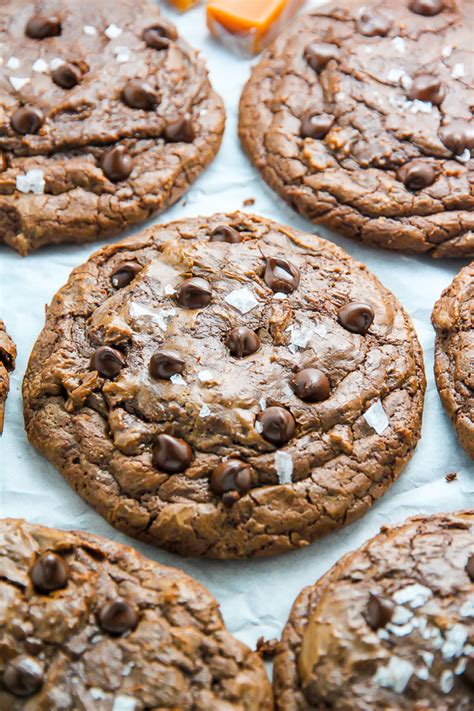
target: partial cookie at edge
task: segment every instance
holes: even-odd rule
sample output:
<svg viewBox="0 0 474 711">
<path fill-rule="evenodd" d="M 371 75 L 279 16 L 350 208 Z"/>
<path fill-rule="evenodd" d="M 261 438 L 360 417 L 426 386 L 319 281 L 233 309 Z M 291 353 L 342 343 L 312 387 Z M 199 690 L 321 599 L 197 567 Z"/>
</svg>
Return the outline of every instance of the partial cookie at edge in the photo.
<svg viewBox="0 0 474 711">
<path fill-rule="evenodd" d="M 8 335 L 4 323 L 0 319 L 0 435 L 3 431 L 5 408 L 5 404 L 9 388 L 9 372 L 15 369 L 16 350 L 16 346 Z"/>
</svg>

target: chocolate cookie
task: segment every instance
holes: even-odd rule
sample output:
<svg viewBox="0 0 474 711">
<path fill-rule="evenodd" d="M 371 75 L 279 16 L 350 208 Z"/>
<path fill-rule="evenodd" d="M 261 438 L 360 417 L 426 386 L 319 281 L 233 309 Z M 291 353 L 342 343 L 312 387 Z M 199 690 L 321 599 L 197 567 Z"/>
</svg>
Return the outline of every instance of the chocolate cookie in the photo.
<svg viewBox="0 0 474 711">
<path fill-rule="evenodd" d="M 178 199 L 214 157 L 220 145 L 225 117 L 222 101 L 212 90 L 203 61 L 160 14 L 157 6 L 145 0 L 42 0 L 3 0 L 0 9 L 0 41 L 2 46 L 0 66 L 0 110 L 2 118 L 0 134 L 0 238 L 23 255 L 45 244 L 65 242 L 89 242 L 120 231 L 161 211 Z"/>
<path fill-rule="evenodd" d="M 180 571 L 145 558 L 129 547 L 82 532 L 65 532 L 8 518 L 0 522 L 0 585 L 2 640 L 0 651 L 0 708 L 4 711 L 43 709 L 50 711 L 139 711 L 147 709 L 175 709 L 181 711 L 208 711 L 222 709 L 240 711 L 273 711 L 272 692 L 263 664 L 258 655 L 232 637 L 225 628 L 216 600 L 199 584 Z"/>
<path fill-rule="evenodd" d="M 274 674 L 275 701 L 278 711 L 305 711 L 335 709 L 343 711 L 470 711 L 474 704 L 474 516 L 472 512 L 413 517 L 400 526 L 382 528 L 382 532 L 356 551 L 348 554 L 314 585 L 304 589 L 294 604 L 276 656 Z"/>
<path fill-rule="evenodd" d="M 16 352 L 16 346 L 8 335 L 6 331 L 4 323 L 0 319 L 0 435 L 3 431 L 5 404 L 9 388 L 9 372 L 13 370 L 15 366 Z"/>
<path fill-rule="evenodd" d="M 271 187 L 303 215 L 367 244 L 414 252 L 429 252 L 436 257 L 474 256 L 474 197 L 472 192 L 474 133 L 471 110 L 474 103 L 472 25 L 474 0 L 380 0 L 361 3 L 347 0 L 323 6 L 298 19 L 273 45 L 254 70 L 242 96 L 240 108 L 240 136 L 246 151 Z"/>
<path fill-rule="evenodd" d="M 439 393 L 446 411 L 453 422 L 460 441 L 470 456 L 474 458 L 474 262 L 461 270 L 452 283 L 443 293 L 434 308 L 432 315 L 433 325 L 436 331 L 435 354 L 435 377 Z"/>
<path fill-rule="evenodd" d="M 362 266 L 333 244 L 255 216 L 238 213 L 153 226 L 142 234 L 96 253 L 86 264 L 76 269 L 48 308 L 46 324 L 34 348 L 23 385 L 27 435 L 81 495 L 111 523 L 127 533 L 181 554 L 224 558 L 268 555 L 299 547 L 361 516 L 391 485 L 411 455 L 419 438 L 425 384 L 421 350 L 410 320 L 394 297 Z"/>
</svg>

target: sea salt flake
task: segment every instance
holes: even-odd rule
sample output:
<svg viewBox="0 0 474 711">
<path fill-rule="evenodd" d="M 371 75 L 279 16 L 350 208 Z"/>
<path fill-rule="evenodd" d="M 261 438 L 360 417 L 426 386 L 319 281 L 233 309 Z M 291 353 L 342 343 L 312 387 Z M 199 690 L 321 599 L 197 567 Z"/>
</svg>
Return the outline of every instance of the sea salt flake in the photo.
<svg viewBox="0 0 474 711">
<path fill-rule="evenodd" d="M 40 58 L 34 62 L 32 66 L 32 70 L 39 73 L 45 73 L 48 71 L 49 67 L 48 63 L 44 60 L 44 59 Z"/>
<path fill-rule="evenodd" d="M 401 604 L 408 604 L 413 608 L 418 608 L 425 604 L 433 594 L 431 589 L 417 583 L 406 586 L 395 592 L 393 596 L 396 603 Z"/>
<path fill-rule="evenodd" d="M 275 454 L 275 465 L 276 471 L 280 484 L 288 484 L 292 482 L 293 466 L 293 461 L 291 456 L 288 452 L 278 451 Z"/>
<path fill-rule="evenodd" d="M 474 617 L 474 595 L 470 595 L 467 599 L 462 605 L 460 609 L 460 613 L 461 617 Z"/>
<path fill-rule="evenodd" d="M 123 29 L 114 24 L 110 24 L 105 30 L 105 34 L 108 38 L 112 40 L 117 38 L 123 33 Z"/>
<path fill-rule="evenodd" d="M 176 309 L 169 307 L 171 308 L 161 310 L 154 314 L 154 318 L 162 330 L 166 330 L 168 326 L 168 320 L 173 317 L 176 313 Z"/>
<path fill-rule="evenodd" d="M 130 52 L 128 48 L 124 46 L 120 46 L 115 48 L 115 52 L 116 60 L 119 63 L 125 63 L 129 61 L 130 59 Z"/>
<path fill-rule="evenodd" d="M 377 636 L 381 639 L 386 640 L 390 640 L 390 635 L 388 631 L 384 628 L 380 628 L 377 632 Z"/>
<path fill-rule="evenodd" d="M 421 101 L 416 98 L 412 103 L 410 107 L 410 111 L 414 114 L 423 113 L 428 114 L 432 112 L 432 103 L 430 102 Z"/>
<path fill-rule="evenodd" d="M 55 70 L 65 63 L 63 59 L 56 57 L 51 60 L 50 65 L 51 70 Z"/>
<path fill-rule="evenodd" d="M 422 658 L 425 664 L 428 668 L 431 668 L 434 658 L 434 654 L 428 651 L 423 650 L 419 653 Z"/>
<path fill-rule="evenodd" d="M 202 382 L 208 382 L 213 380 L 214 378 L 213 373 L 209 370 L 205 369 L 203 370 L 198 372 L 197 375 L 198 379 Z"/>
<path fill-rule="evenodd" d="M 454 681 L 454 677 L 453 672 L 449 670 L 445 670 L 441 675 L 440 680 L 440 685 L 441 691 L 446 694 L 450 693 L 453 687 Z"/>
<path fill-rule="evenodd" d="M 376 400 L 363 415 L 363 416 L 367 423 L 377 434 L 381 435 L 389 427 L 389 421 L 382 404 L 380 400 Z"/>
<path fill-rule="evenodd" d="M 321 338 L 323 338 L 323 339 L 327 337 L 327 329 L 325 325 L 323 324 L 315 324 L 314 328 L 314 332 Z"/>
<path fill-rule="evenodd" d="M 174 385 L 178 385 L 182 386 L 187 384 L 181 374 L 175 374 L 170 377 L 170 382 L 174 383 L 172 384 Z"/>
<path fill-rule="evenodd" d="M 94 700 L 101 700 L 107 698 L 107 696 L 102 689 L 96 687 L 92 687 L 88 690 L 91 696 Z"/>
<path fill-rule="evenodd" d="M 90 640 L 92 644 L 95 644 L 102 640 L 102 635 L 101 635 L 97 634 L 99 635 L 94 635 Z"/>
<path fill-rule="evenodd" d="M 392 614 L 391 623 L 397 625 L 403 625 L 407 623 L 413 616 L 414 613 L 402 606 L 397 606 Z"/>
<path fill-rule="evenodd" d="M 255 429 L 260 435 L 263 431 L 263 425 L 258 419 L 255 423 Z"/>
<path fill-rule="evenodd" d="M 295 347 L 303 349 L 306 348 L 313 335 L 313 331 L 309 328 L 304 326 L 300 327 L 294 325 L 290 325 L 285 331 L 290 332 L 290 344 Z"/>
<path fill-rule="evenodd" d="M 403 74 L 400 79 L 400 83 L 402 87 L 406 90 L 408 90 L 412 87 L 413 83 L 413 79 L 407 74 Z"/>
<path fill-rule="evenodd" d="M 266 409 L 267 403 L 266 399 L 263 397 L 261 397 L 259 401 L 259 405 L 262 411 Z"/>
<path fill-rule="evenodd" d="M 211 415 L 211 411 L 207 404 L 204 404 L 201 409 L 199 413 L 199 416 L 203 418 L 206 418 L 210 416 Z"/>
<path fill-rule="evenodd" d="M 453 46 L 446 46 L 442 49 L 441 53 L 444 58 L 450 58 L 451 55 L 453 51 Z"/>
<path fill-rule="evenodd" d="M 16 57 L 12 56 L 7 60 L 6 66 L 10 69 L 15 70 L 19 68 L 21 64 L 21 60 Z"/>
<path fill-rule="evenodd" d="M 43 194 L 45 189 L 44 171 L 37 169 L 32 169 L 23 175 L 17 175 L 16 180 L 16 186 L 17 190 L 23 193 Z"/>
<path fill-rule="evenodd" d="M 136 707 L 136 700 L 132 697 L 127 696 L 123 695 L 118 695 L 114 700 L 113 704 L 112 711 L 134 711 Z"/>
<path fill-rule="evenodd" d="M 171 284 L 167 284 L 164 289 L 164 293 L 167 295 L 173 295 L 176 291 L 172 285 Z"/>
<path fill-rule="evenodd" d="M 468 630 L 463 624 L 455 624 L 445 632 L 445 641 L 441 649 L 444 660 L 448 661 L 454 658 L 459 657 L 463 654 L 464 644 L 466 643 L 468 636 Z"/>
<path fill-rule="evenodd" d="M 242 314 L 246 314 L 258 305 L 258 302 L 251 290 L 245 287 L 230 292 L 225 298 L 225 301 L 236 309 Z"/>
<path fill-rule="evenodd" d="M 9 80 L 15 90 L 20 91 L 28 82 L 29 84 L 30 79 L 26 77 L 9 77 Z"/>
<path fill-rule="evenodd" d="M 411 663 L 396 656 L 392 655 L 387 666 L 378 668 L 373 680 L 384 688 L 391 688 L 397 693 L 403 693 L 414 671 L 414 667 Z"/>
<path fill-rule="evenodd" d="M 276 300 L 286 300 L 288 297 L 288 295 L 282 292 L 276 292 L 273 297 Z"/>
<path fill-rule="evenodd" d="M 399 82 L 401 78 L 405 75 L 405 70 L 404 70 L 400 68 L 391 68 L 387 76 L 388 80 L 394 82 Z"/>
<path fill-rule="evenodd" d="M 95 27 L 94 26 L 86 25 L 83 28 L 84 35 L 85 34 L 89 36 L 93 36 L 97 35 L 97 31 Z"/>
<path fill-rule="evenodd" d="M 451 73 L 452 78 L 461 78 L 465 76 L 465 68 L 463 63 L 456 63 L 453 68 L 453 69 Z"/>
<path fill-rule="evenodd" d="M 124 666 L 122 673 L 122 676 L 129 676 L 132 670 L 135 665 L 134 662 L 131 662 Z"/>
<path fill-rule="evenodd" d="M 406 53 L 405 52 L 405 41 L 400 36 L 396 36 L 398 37 L 393 38 L 392 43 L 396 51 L 397 51 L 402 54 Z"/>
<path fill-rule="evenodd" d="M 459 660 L 455 668 L 454 672 L 457 676 L 463 674 L 466 668 L 467 664 L 467 659 L 464 658 Z"/>
<path fill-rule="evenodd" d="M 467 163 L 471 158 L 471 153 L 470 151 L 467 147 L 463 152 L 463 153 L 455 157 L 457 161 L 461 162 L 462 163 Z"/>
<path fill-rule="evenodd" d="M 390 624 L 386 626 L 392 633 L 399 637 L 403 637 L 406 636 L 412 632 L 414 628 L 413 624 L 408 623 L 404 625 L 394 625 Z"/>
<path fill-rule="evenodd" d="M 418 668 L 415 672 L 415 675 L 421 680 L 428 680 L 429 676 L 429 670 L 425 667 L 420 667 L 422 668 Z"/>
</svg>

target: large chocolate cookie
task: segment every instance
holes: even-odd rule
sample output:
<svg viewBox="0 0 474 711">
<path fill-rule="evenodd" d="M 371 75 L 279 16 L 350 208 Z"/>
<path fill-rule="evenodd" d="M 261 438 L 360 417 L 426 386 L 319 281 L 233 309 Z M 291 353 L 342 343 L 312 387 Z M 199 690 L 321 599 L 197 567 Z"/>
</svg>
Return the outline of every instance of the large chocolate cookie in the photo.
<svg viewBox="0 0 474 711">
<path fill-rule="evenodd" d="M 473 0 L 380 0 L 361 3 L 345 0 L 318 8 L 300 19 L 274 44 L 254 70 L 240 101 L 240 134 L 244 147 L 270 186 L 303 215 L 368 244 L 414 252 L 430 252 L 435 257 L 474 256 L 473 171 L 474 127 L 471 111 L 474 103 L 472 38 Z"/>
<path fill-rule="evenodd" d="M 238 213 L 186 220 L 149 229 L 139 236 L 100 251 L 72 273 L 67 285 L 57 294 L 47 312 L 46 324 L 35 346 L 24 382 L 26 427 L 30 440 L 52 461 L 80 495 L 120 530 L 181 554 L 224 557 L 263 556 L 307 545 L 311 540 L 359 517 L 388 489 L 410 457 L 419 437 L 425 385 L 421 351 L 411 322 L 395 298 L 362 266 L 333 244 L 258 217 Z"/>
<path fill-rule="evenodd" d="M 452 420 L 460 441 L 470 456 L 474 458 L 474 262 L 461 270 L 452 283 L 443 293 L 433 309 L 432 320 L 436 332 L 435 353 L 435 377 L 439 393 L 446 411 Z"/>
<path fill-rule="evenodd" d="M 117 232 L 160 211 L 178 199 L 217 153 L 224 127 L 224 108 L 221 100 L 212 90 L 204 63 L 187 43 L 179 38 L 174 27 L 162 18 L 156 5 L 144 0 L 4 0 L 0 7 L 0 239 L 24 254 L 45 244 L 64 242 L 87 242 Z"/>
<path fill-rule="evenodd" d="M 225 628 L 216 601 L 203 587 L 180 571 L 166 567 L 143 557 L 129 547 L 82 532 L 64 532 L 16 520 L 0 520 L 0 586 L 2 642 L 0 649 L 0 708 L 4 711 L 79 711 L 134 711 L 175 709 L 181 711 L 273 711 L 271 688 L 261 658 L 231 636 Z"/>
<path fill-rule="evenodd" d="M 3 431 L 5 404 L 9 388 L 9 371 L 13 370 L 15 366 L 16 352 L 16 346 L 8 335 L 6 331 L 4 323 L 0 319 L 0 435 Z"/>
<path fill-rule="evenodd" d="M 275 700 L 278 711 L 422 711 L 470 711 L 474 706 L 474 512 L 411 518 L 404 524 L 392 528 L 384 527 L 381 533 L 356 551 L 348 554 L 314 585 L 304 589 L 294 604 L 276 656 L 274 675 Z"/>
</svg>

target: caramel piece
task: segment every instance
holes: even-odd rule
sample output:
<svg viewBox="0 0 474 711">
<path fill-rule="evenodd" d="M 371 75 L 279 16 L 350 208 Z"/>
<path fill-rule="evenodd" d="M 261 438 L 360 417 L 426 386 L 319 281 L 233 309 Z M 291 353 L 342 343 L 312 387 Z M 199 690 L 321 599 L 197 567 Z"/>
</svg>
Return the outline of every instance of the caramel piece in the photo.
<svg viewBox="0 0 474 711">
<path fill-rule="evenodd" d="M 199 0 L 168 0 L 169 4 L 170 4 L 177 9 L 182 12 L 184 12 L 190 9 L 196 5 L 201 1 Z"/>
</svg>

